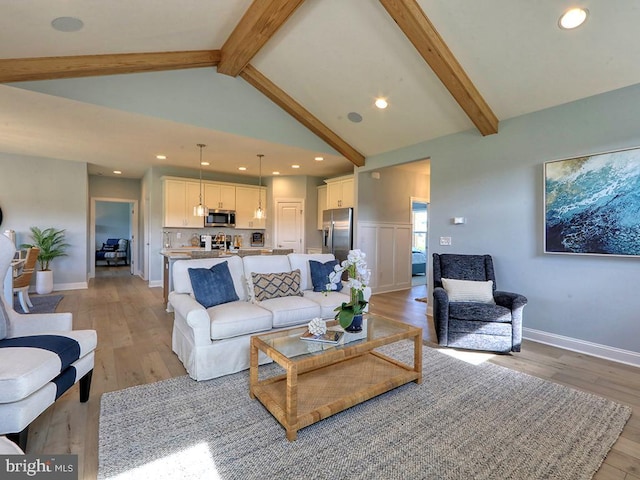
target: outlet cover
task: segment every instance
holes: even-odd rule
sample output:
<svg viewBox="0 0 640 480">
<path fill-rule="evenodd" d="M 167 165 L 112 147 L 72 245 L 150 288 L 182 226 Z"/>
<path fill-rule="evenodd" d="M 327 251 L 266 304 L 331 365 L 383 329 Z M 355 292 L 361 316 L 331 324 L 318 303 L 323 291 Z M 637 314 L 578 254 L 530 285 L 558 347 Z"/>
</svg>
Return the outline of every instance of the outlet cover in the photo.
<svg viewBox="0 0 640 480">
<path fill-rule="evenodd" d="M 440 245 L 443 246 L 450 246 L 452 243 L 452 241 L 451 237 L 440 237 Z"/>
</svg>

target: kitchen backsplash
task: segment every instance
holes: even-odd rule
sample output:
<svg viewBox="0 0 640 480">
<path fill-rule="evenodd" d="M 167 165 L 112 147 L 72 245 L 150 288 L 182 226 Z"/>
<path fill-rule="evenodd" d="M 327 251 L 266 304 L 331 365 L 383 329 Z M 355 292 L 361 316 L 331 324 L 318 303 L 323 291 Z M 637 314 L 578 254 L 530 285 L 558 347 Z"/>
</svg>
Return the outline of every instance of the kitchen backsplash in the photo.
<svg viewBox="0 0 640 480">
<path fill-rule="evenodd" d="M 243 247 L 249 247 L 251 242 L 251 237 L 252 231 L 246 230 L 239 230 L 232 228 L 209 228 L 195 229 L 191 228 L 187 229 L 167 228 L 162 230 L 163 234 L 163 248 L 170 248 L 187 247 L 192 246 L 191 240 L 194 235 L 199 239 L 201 234 L 206 234 L 214 236 L 220 234 L 230 235 L 232 239 L 236 235 L 242 236 L 242 243 Z M 265 246 L 268 240 L 265 235 Z M 264 230 L 255 230 L 259 232 Z"/>
</svg>

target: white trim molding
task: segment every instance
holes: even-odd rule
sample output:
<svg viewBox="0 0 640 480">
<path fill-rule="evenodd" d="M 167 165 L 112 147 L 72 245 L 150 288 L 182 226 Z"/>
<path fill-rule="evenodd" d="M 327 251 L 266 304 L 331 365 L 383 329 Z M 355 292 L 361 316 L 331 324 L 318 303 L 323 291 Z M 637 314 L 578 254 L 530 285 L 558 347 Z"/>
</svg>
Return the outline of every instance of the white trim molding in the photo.
<svg viewBox="0 0 640 480">
<path fill-rule="evenodd" d="M 621 349 L 613 347 L 555 334 L 523 327 L 523 338 L 531 341 L 585 354 L 637 367 L 640 367 L 640 353 Z"/>
</svg>

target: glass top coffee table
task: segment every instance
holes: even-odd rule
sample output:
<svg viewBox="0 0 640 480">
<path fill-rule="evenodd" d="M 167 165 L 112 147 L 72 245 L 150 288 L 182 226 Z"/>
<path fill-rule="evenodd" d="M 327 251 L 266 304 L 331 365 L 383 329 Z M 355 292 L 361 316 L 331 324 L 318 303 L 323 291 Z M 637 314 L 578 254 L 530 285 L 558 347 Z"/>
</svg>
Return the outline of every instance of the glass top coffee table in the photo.
<svg viewBox="0 0 640 480">
<path fill-rule="evenodd" d="M 287 440 L 296 441 L 298 430 L 362 402 L 410 382 L 422 383 L 422 332 L 421 328 L 375 315 L 365 314 L 365 328 L 361 334 L 345 334 L 343 343 L 337 345 L 301 340 L 300 336 L 308 330 L 306 326 L 253 336 L 251 340 L 250 397 L 258 399 L 286 430 Z M 407 365 L 374 349 L 404 340 L 413 340 L 413 365 Z M 259 352 L 263 352 L 284 369 L 285 373 L 265 378 L 258 376 L 258 364 Z M 327 322 L 328 327 L 338 329 L 335 322 Z"/>
</svg>

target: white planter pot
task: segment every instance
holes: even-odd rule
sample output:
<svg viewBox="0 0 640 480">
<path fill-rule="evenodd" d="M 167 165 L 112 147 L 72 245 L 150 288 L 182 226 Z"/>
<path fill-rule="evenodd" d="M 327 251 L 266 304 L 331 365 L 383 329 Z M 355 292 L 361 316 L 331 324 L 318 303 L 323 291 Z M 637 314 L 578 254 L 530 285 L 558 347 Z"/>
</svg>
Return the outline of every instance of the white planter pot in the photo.
<svg viewBox="0 0 640 480">
<path fill-rule="evenodd" d="M 36 271 L 36 292 L 39 294 L 50 294 L 53 290 L 53 271 L 49 270 L 47 271 Z"/>
</svg>

